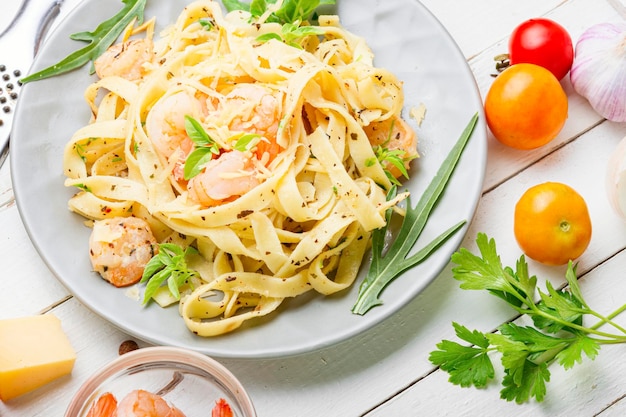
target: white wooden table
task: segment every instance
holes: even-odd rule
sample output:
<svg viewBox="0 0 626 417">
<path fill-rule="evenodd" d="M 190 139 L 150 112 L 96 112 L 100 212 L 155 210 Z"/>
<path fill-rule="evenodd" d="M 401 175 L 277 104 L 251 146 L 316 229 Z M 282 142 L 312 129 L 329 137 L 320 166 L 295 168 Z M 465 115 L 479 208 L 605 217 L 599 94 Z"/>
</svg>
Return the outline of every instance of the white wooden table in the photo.
<svg viewBox="0 0 626 417">
<path fill-rule="evenodd" d="M 220 360 L 244 383 L 261 417 L 294 416 L 477 416 L 596 416 L 626 416 L 626 346 L 604 346 L 595 361 L 586 360 L 568 372 L 554 366 L 545 402 L 518 405 L 500 400 L 498 383 L 482 390 L 458 388 L 447 381 L 448 375 L 432 366 L 427 357 L 441 339 L 455 339 L 451 322 L 458 321 L 470 328 L 489 332 L 515 315 L 496 298 L 483 293 L 460 290 L 448 267 L 420 296 L 383 324 L 343 343 L 293 358 L 255 360 Z M 476 233 L 482 231 L 495 238 L 504 263 L 511 265 L 520 254 L 512 233 L 513 206 L 521 194 L 532 185 L 549 180 L 567 183 L 582 194 L 589 206 L 594 229 L 591 244 L 579 263 L 582 289 L 591 305 L 607 313 L 626 301 L 626 224 L 611 211 L 603 184 L 608 159 L 619 140 L 626 136 L 626 125 L 604 121 L 573 90 L 568 80 L 562 81 L 570 101 L 569 119 L 557 139 L 540 149 L 528 152 L 508 150 L 489 137 L 488 160 L 483 196 L 463 244 L 472 250 Z M 7 403 L 0 403 L 0 417 L 61 416 L 73 394 L 92 372 L 117 356 L 119 343 L 130 338 L 80 304 L 54 277 L 40 259 L 22 226 L 12 193 L 9 162 L 0 168 L 0 319 L 55 311 L 78 354 L 73 374 Z M 545 16 L 562 23 L 576 42 L 582 31 L 596 22 L 626 20 L 626 0 L 423 0 L 460 46 L 471 67 L 484 98 L 491 83 L 495 56 L 505 51 L 510 30 L 527 18 Z M 531 262 L 531 273 L 562 283 L 564 268 L 547 267 Z M 80 1 L 64 0 L 61 18 Z M 624 324 L 626 316 L 617 320 Z"/>
</svg>

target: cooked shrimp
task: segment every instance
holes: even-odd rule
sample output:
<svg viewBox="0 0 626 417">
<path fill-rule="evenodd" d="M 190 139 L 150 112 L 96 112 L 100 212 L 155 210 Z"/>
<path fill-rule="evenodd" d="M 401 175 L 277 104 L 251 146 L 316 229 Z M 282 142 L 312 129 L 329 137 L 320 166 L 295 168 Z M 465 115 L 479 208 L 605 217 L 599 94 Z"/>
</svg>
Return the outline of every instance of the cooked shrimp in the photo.
<svg viewBox="0 0 626 417">
<path fill-rule="evenodd" d="M 97 75 L 101 78 L 108 76 L 119 76 L 131 81 L 139 80 L 145 75 L 146 71 L 144 64 L 151 62 L 154 56 L 153 49 L 153 42 L 149 39 L 134 39 L 112 45 L 101 55 L 94 61 L 94 67 Z"/>
<path fill-rule="evenodd" d="M 117 408 L 117 401 L 113 394 L 107 392 L 99 397 L 97 401 L 90 408 L 86 417 L 115 417 L 115 413 Z"/>
<path fill-rule="evenodd" d="M 200 102 L 187 92 L 179 92 L 172 95 L 166 96 L 159 100 L 152 108 L 148 114 L 146 121 L 146 132 L 148 136 L 153 143 L 158 152 L 167 158 L 176 152 L 182 151 L 182 156 L 186 157 L 193 147 L 193 143 L 187 134 L 185 128 L 185 116 L 189 116 L 197 118 L 201 111 Z"/>
<path fill-rule="evenodd" d="M 113 218 L 95 221 L 89 242 L 89 254 L 93 269 L 99 273 L 104 279 L 117 287 L 132 285 L 141 279 L 145 265 L 155 255 L 157 242 L 145 220 L 134 217 L 116 217 Z"/>
<path fill-rule="evenodd" d="M 389 150 L 401 150 L 405 152 L 402 158 L 405 162 L 405 167 L 409 170 L 410 161 L 418 156 L 417 149 L 417 136 L 411 127 L 400 117 L 394 117 L 383 121 L 374 122 L 363 129 L 367 135 L 372 146 L 381 146 Z M 390 163 L 384 161 L 384 168 L 388 170 L 395 178 L 399 178 L 402 174 L 399 169 Z"/>
<path fill-rule="evenodd" d="M 256 155 L 260 161 L 264 154 L 268 153 L 269 160 L 273 159 L 280 150 L 276 142 L 276 137 L 282 112 L 282 94 L 260 84 L 250 83 L 241 83 L 236 85 L 228 92 L 224 98 L 207 117 L 217 120 L 229 120 L 228 125 L 230 131 L 257 134 L 265 138 L 257 144 Z"/>
<path fill-rule="evenodd" d="M 227 402 L 222 398 L 220 398 L 220 399 L 216 401 L 216 404 L 212 410 L 212 412 L 211 417 L 233 417 L 233 413 L 231 408 Z"/>
<path fill-rule="evenodd" d="M 193 149 L 194 145 L 185 130 L 185 116 L 196 118 L 201 114 L 201 104 L 197 99 L 187 92 L 179 92 L 161 99 L 151 108 L 146 120 L 146 132 L 158 152 L 170 162 L 174 162 L 173 173 L 175 179 L 179 181 L 183 179 L 184 165 L 187 156 Z"/>
<path fill-rule="evenodd" d="M 185 415 L 177 408 L 168 404 L 162 397 L 144 390 L 134 390 L 125 396 L 118 404 L 115 397 L 110 393 L 103 394 L 89 410 L 87 417 L 185 417 Z"/>
<path fill-rule="evenodd" d="M 281 112 L 281 104 L 278 98 L 274 94 L 273 90 L 258 84 L 242 83 L 235 86 L 226 96 L 228 105 L 238 110 L 238 116 L 234 117 L 230 124 L 231 130 L 238 130 L 250 133 L 256 133 L 270 139 L 275 139 L 278 130 L 279 120 Z"/>
<path fill-rule="evenodd" d="M 134 390 L 124 397 L 119 403 L 115 417 L 185 417 L 181 411 L 175 407 L 171 406 L 160 396 L 144 390 Z"/>
<path fill-rule="evenodd" d="M 189 195 L 190 199 L 206 207 L 214 206 L 241 196 L 261 183 L 252 161 L 242 152 L 235 150 L 221 154 L 217 159 L 209 161 L 202 172 L 190 180 L 188 184 Z"/>
</svg>

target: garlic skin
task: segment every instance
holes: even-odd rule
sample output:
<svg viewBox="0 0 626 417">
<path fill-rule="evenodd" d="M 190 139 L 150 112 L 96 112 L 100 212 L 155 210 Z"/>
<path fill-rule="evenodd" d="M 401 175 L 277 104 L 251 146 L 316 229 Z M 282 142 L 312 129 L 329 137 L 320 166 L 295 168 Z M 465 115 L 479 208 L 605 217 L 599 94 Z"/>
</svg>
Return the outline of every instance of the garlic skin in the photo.
<svg viewBox="0 0 626 417">
<path fill-rule="evenodd" d="M 626 138 L 625 136 L 618 144 L 612 153 L 608 161 L 605 178 L 606 182 L 605 186 L 609 203 L 614 212 L 619 215 L 622 219 L 626 220 Z"/>
<path fill-rule="evenodd" d="M 574 61 L 570 73 L 570 80 L 576 92 L 588 100 L 593 109 L 606 119 L 616 122 L 626 122 L 626 22 L 618 23 L 601 23 L 590 27 L 583 33 L 576 44 Z"/>
</svg>

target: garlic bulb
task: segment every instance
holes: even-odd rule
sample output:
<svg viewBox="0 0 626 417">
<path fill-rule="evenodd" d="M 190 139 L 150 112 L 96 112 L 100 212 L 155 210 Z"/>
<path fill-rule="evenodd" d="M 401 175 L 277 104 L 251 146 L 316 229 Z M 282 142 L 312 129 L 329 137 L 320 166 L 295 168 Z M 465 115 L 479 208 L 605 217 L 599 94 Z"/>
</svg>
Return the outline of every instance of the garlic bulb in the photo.
<svg viewBox="0 0 626 417">
<path fill-rule="evenodd" d="M 583 33 L 576 44 L 574 61 L 570 73 L 571 82 L 576 92 L 587 99 L 594 110 L 606 119 L 617 122 L 626 122 L 626 22 L 618 23 L 603 23 L 592 26 Z"/>
</svg>

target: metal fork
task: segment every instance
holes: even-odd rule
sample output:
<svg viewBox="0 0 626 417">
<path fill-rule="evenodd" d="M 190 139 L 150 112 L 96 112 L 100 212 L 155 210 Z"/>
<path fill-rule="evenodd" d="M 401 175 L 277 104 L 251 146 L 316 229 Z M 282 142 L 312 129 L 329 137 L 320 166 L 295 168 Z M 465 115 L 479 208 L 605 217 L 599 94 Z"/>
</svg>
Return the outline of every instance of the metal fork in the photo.
<svg viewBox="0 0 626 417">
<path fill-rule="evenodd" d="M 6 29 L 0 33 L 0 153 L 6 156 L 10 133 L 12 128 L 15 109 L 21 87 L 20 79 L 26 75 L 41 44 L 54 19 L 58 16 L 63 0 L 23 0 L 19 10 L 14 18 Z M 0 159 L 0 167 L 4 161 Z"/>
</svg>

